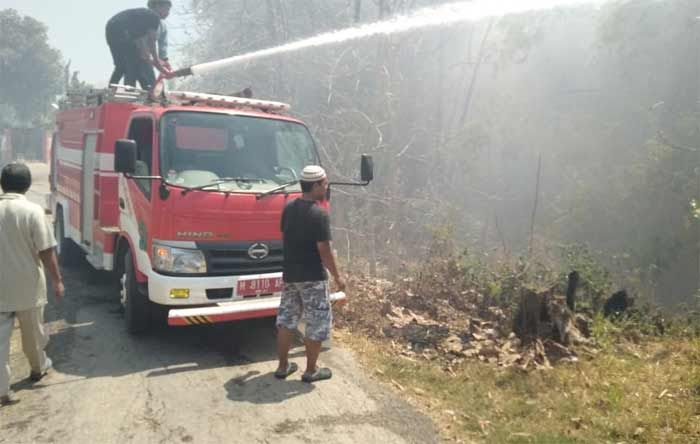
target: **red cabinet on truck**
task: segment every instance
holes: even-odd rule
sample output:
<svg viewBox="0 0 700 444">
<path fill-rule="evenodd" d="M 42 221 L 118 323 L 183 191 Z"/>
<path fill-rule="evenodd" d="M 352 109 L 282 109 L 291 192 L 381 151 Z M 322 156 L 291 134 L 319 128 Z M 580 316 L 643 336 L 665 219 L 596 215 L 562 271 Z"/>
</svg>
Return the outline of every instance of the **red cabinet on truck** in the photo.
<svg viewBox="0 0 700 444">
<path fill-rule="evenodd" d="M 146 331 L 157 314 L 167 316 L 168 325 L 202 324 L 276 315 L 282 288 L 282 246 L 279 215 L 287 202 L 300 196 L 301 190 L 297 180 L 305 165 L 320 164 L 316 147 L 307 127 L 301 121 L 285 115 L 289 105 L 276 102 L 182 92 L 169 92 L 167 102 L 149 103 L 139 91 L 110 89 L 92 96 L 85 104 L 64 104 L 58 114 L 52 161 L 52 201 L 60 258 L 66 263 L 84 256 L 95 269 L 114 271 L 122 283 L 119 296 L 124 307 L 128 329 L 132 332 Z M 120 174 L 120 163 L 133 163 L 131 174 Z"/>
</svg>

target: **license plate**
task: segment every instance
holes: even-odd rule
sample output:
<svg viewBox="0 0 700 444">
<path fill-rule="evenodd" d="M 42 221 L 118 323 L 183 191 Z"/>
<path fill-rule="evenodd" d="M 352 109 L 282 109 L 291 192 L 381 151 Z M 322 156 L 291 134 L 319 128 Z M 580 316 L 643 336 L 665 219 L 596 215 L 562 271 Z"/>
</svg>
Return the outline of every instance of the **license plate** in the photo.
<svg viewBox="0 0 700 444">
<path fill-rule="evenodd" d="M 284 285 L 283 279 L 281 278 L 267 278 L 253 279 L 239 280 L 237 284 L 237 288 L 236 295 L 244 297 L 257 296 L 263 294 L 269 294 L 283 291 Z"/>
</svg>

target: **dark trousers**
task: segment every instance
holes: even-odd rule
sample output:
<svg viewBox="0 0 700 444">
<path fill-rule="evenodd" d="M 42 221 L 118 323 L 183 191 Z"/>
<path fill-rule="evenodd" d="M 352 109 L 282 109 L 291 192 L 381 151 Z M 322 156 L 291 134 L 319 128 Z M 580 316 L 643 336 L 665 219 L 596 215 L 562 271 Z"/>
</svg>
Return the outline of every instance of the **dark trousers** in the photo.
<svg viewBox="0 0 700 444">
<path fill-rule="evenodd" d="M 125 85 L 135 87 L 137 81 L 142 89 L 147 90 L 151 89 L 155 82 L 155 76 L 154 71 L 150 64 L 142 59 L 139 49 L 135 41 L 131 40 L 123 31 L 111 29 L 109 24 L 106 31 L 106 40 L 111 52 L 114 64 L 114 69 L 109 82 L 111 84 L 119 84 L 123 76 Z"/>
</svg>

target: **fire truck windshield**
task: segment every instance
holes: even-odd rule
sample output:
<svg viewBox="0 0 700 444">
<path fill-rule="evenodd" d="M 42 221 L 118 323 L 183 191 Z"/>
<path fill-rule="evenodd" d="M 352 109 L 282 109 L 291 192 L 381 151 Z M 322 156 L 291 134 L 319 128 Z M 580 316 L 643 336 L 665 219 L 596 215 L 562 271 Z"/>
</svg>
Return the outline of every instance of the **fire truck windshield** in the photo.
<svg viewBox="0 0 700 444">
<path fill-rule="evenodd" d="M 297 180 L 305 166 L 320 163 L 314 143 L 306 127 L 298 123 L 264 118 L 197 112 L 169 112 L 162 117 L 161 128 L 160 173 L 169 184 L 186 188 L 202 187 L 202 190 L 251 193 L 259 193 L 275 189 L 281 185 Z M 288 187 L 287 191 L 300 191 L 299 184 Z M 225 180 L 228 178 L 240 178 L 245 180 Z"/>
</svg>

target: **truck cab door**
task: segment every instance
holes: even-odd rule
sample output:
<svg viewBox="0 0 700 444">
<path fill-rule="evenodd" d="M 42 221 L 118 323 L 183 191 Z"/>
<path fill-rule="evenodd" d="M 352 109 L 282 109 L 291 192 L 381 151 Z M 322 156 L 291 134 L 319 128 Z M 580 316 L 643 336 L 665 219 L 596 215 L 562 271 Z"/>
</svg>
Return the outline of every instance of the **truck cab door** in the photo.
<svg viewBox="0 0 700 444">
<path fill-rule="evenodd" d="M 129 196 L 120 196 L 120 201 L 127 201 L 129 205 L 121 205 L 121 213 L 122 225 L 129 234 L 136 250 L 134 254 L 137 259 L 137 264 L 145 265 L 149 263 L 148 247 L 149 227 L 151 227 L 151 201 L 153 193 L 153 182 L 149 179 L 137 179 L 127 178 L 126 183 L 126 191 Z M 154 156 L 154 121 L 151 116 L 145 117 L 135 117 L 130 124 L 128 138 L 135 141 L 137 146 L 137 158 L 135 176 L 149 176 L 153 174 Z"/>
</svg>

